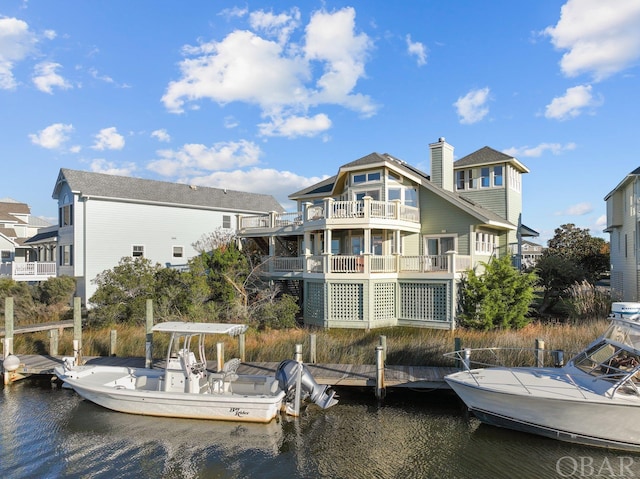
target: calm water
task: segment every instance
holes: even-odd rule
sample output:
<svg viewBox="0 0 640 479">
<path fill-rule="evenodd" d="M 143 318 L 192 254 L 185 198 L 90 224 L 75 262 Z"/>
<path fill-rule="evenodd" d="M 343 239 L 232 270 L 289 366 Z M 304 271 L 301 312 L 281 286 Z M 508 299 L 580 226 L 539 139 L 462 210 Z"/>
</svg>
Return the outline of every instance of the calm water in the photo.
<svg viewBox="0 0 640 479">
<path fill-rule="evenodd" d="M 369 392 L 357 395 L 341 392 L 341 403 L 326 412 L 310 405 L 298 419 L 285 419 L 265 425 L 148 418 L 111 412 L 81 399 L 72 391 L 53 387 L 49 384 L 23 381 L 0 389 L 0 473 L 2 478 L 278 478 L 483 478 L 640 477 L 640 455 L 587 448 L 487 426 L 468 416 L 458 399 L 452 394 L 428 393 L 389 396 L 380 407 Z"/>
</svg>

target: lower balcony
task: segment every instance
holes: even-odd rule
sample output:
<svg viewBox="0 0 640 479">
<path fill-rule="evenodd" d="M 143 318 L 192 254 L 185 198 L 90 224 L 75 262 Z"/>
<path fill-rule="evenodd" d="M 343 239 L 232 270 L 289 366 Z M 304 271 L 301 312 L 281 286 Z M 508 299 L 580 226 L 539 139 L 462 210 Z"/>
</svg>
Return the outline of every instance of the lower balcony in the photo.
<svg viewBox="0 0 640 479">
<path fill-rule="evenodd" d="M 15 281 L 45 281 L 50 278 L 57 276 L 57 266 L 55 262 L 26 262 L 22 263 L 18 262 L 9 262 L 5 263 L 0 263 L 0 277 L 7 277 L 12 279 Z"/>
<path fill-rule="evenodd" d="M 449 273 L 453 274 L 467 271 L 471 266 L 471 257 L 451 253 L 443 255 L 421 255 L 417 256 L 385 255 L 318 255 L 291 257 L 276 256 L 263 258 L 261 273 L 277 276 L 300 276 L 306 273 L 325 274 L 392 274 L 409 273 L 422 274 L 437 273 L 444 274 Z"/>
</svg>

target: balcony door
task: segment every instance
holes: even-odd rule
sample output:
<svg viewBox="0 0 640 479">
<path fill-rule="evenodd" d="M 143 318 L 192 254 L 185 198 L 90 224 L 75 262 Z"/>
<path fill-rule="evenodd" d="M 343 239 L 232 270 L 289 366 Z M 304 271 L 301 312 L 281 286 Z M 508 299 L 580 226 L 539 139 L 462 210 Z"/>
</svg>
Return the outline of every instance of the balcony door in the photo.
<svg viewBox="0 0 640 479">
<path fill-rule="evenodd" d="M 425 237 L 424 243 L 425 249 L 425 254 L 430 256 L 443 255 L 448 251 L 455 250 L 456 248 L 456 236 L 439 236 L 437 237 Z"/>
</svg>

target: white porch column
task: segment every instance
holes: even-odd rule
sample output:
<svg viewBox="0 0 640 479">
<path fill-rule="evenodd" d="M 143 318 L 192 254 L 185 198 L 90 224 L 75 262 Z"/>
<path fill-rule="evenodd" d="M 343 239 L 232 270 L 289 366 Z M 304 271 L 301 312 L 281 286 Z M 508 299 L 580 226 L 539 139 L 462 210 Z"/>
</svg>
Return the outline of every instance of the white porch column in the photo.
<svg viewBox="0 0 640 479">
<path fill-rule="evenodd" d="M 368 229 L 364 229 L 364 245 L 363 254 L 371 254 L 371 229 L 367 228 Z"/>
<path fill-rule="evenodd" d="M 324 272 L 328 273 L 332 272 L 331 250 L 332 232 L 329 228 L 328 230 L 324 230 L 324 249 L 323 254 L 324 268 Z"/>
</svg>

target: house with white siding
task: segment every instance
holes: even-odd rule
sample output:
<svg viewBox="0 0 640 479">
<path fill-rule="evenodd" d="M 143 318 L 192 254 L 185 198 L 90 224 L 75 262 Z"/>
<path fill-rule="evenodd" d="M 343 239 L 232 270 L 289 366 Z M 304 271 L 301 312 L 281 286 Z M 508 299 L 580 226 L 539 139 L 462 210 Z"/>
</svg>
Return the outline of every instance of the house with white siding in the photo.
<svg viewBox="0 0 640 479">
<path fill-rule="evenodd" d="M 142 257 L 169 267 L 179 267 L 198 254 L 192 245 L 204 236 L 221 228 L 235 232 L 237 221 L 236 214 L 251 215 L 283 211 L 282 207 L 273 196 L 222 189 L 81 171 L 61 168 L 52 195 L 58 203 L 57 253 L 58 275 L 73 276 L 77 281 L 76 295 L 82 298 L 83 304 L 88 304 L 96 288 L 93 280 L 100 273 L 117 265 L 123 257 Z"/>
<path fill-rule="evenodd" d="M 607 226 L 604 231 L 610 234 L 610 259 L 611 267 L 610 271 L 611 291 L 612 299 L 617 300 L 635 302 L 640 300 L 640 266 L 638 260 L 638 246 L 640 238 L 640 215 L 638 208 L 640 201 L 640 168 L 637 168 L 624 177 L 620 183 L 604 197 L 607 209 Z"/>
<path fill-rule="evenodd" d="M 240 216 L 239 235 L 245 241 L 253 240 L 264 252 L 262 275 L 280 284 L 283 291 L 297 295 L 306 324 L 329 328 L 335 327 L 368 329 L 392 326 L 410 326 L 452 329 L 456 326 L 458 286 L 465 271 L 487 262 L 493 257 L 511 254 L 511 244 L 521 245 L 522 237 L 538 235 L 522 224 L 522 176 L 529 170 L 515 158 L 487 147 L 454 161 L 454 148 L 443 138 L 430 145 L 431 176 L 389 154 L 373 153 L 341 166 L 336 175 L 288 196 L 299 206 L 294 212 L 263 215 L 244 215 Z"/>
<path fill-rule="evenodd" d="M 0 277 L 10 278 L 17 281 L 41 281 L 56 275 L 56 269 L 55 264 L 49 256 L 29 242 L 30 238 L 52 226 L 46 220 L 32 216 L 30 208 L 27 204 L 19 202 L 11 198 L 0 199 Z"/>
</svg>

